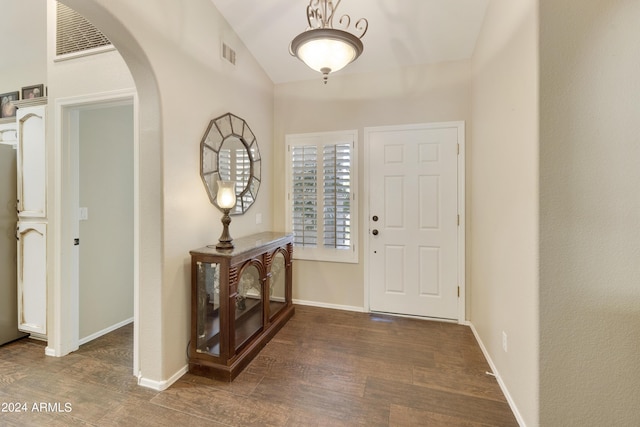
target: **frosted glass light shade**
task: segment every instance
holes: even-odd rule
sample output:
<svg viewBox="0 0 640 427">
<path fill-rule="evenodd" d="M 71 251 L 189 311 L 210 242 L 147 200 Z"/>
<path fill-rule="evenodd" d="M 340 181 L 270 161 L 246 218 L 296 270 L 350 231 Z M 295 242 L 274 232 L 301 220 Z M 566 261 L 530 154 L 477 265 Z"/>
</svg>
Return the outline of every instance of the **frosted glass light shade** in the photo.
<svg viewBox="0 0 640 427">
<path fill-rule="evenodd" d="M 233 181 L 218 181 L 217 202 L 220 208 L 225 209 L 230 209 L 234 207 L 236 203 L 235 182 Z"/>
<path fill-rule="evenodd" d="M 350 45 L 338 40 L 326 39 L 318 39 L 316 40 L 311 40 L 301 45 L 298 51 L 298 55 L 302 61 L 306 63 L 311 68 L 319 72 L 326 68 L 334 72 L 343 68 L 348 64 L 353 61 L 356 55 L 355 49 Z"/>
<path fill-rule="evenodd" d="M 311 68 L 321 73 L 326 74 L 340 70 L 359 57 L 363 50 L 363 45 L 359 38 L 348 32 L 335 29 L 324 28 L 308 30 L 296 36 L 291 43 L 290 48 L 291 54 L 297 57 Z"/>
</svg>

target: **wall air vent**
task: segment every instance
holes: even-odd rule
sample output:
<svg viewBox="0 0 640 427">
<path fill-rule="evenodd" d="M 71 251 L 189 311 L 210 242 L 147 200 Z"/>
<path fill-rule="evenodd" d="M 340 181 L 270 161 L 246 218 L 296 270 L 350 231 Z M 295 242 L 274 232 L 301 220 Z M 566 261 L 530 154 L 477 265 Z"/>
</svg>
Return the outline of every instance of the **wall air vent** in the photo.
<svg viewBox="0 0 640 427">
<path fill-rule="evenodd" d="M 235 50 L 234 50 L 226 44 L 222 42 L 222 57 L 228 61 L 232 64 L 235 65 L 236 61 L 236 54 Z"/>
<path fill-rule="evenodd" d="M 111 42 L 104 34 L 77 12 L 61 3 L 57 2 L 56 37 L 56 56 L 65 55 L 87 51 L 102 47 L 111 47 Z"/>
</svg>

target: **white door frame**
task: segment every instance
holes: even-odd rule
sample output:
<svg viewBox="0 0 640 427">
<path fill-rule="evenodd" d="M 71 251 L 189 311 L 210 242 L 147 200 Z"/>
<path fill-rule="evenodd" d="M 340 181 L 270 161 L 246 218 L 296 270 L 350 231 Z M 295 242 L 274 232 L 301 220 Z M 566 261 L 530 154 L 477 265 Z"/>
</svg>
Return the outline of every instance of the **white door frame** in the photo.
<svg viewBox="0 0 640 427">
<path fill-rule="evenodd" d="M 77 246 L 72 245 L 73 239 L 78 236 L 78 215 L 79 195 L 77 190 L 78 174 L 77 166 L 79 153 L 78 144 L 78 116 L 82 109 L 128 104 L 133 105 L 134 205 L 134 296 L 134 323 L 133 370 L 134 376 L 139 370 L 139 273 L 140 269 L 139 238 L 140 211 L 139 206 L 139 156 L 138 97 L 135 89 L 120 90 L 59 99 L 55 100 L 55 137 L 53 147 L 53 182 L 51 195 L 54 215 L 49 219 L 53 234 L 48 249 L 52 255 L 48 268 L 51 286 L 48 307 L 50 324 L 46 354 L 50 356 L 61 357 L 79 348 L 79 280 L 78 273 L 79 263 Z"/>
<path fill-rule="evenodd" d="M 370 287 L 369 267 L 370 263 L 369 246 L 370 232 L 369 228 L 370 208 L 370 177 L 372 172 L 370 168 L 370 146 L 371 134 L 375 132 L 387 131 L 417 130 L 422 129 L 457 128 L 458 132 L 459 155 L 457 161 L 458 193 L 458 212 L 460 219 L 458 230 L 458 277 L 460 292 L 458 303 L 458 324 L 466 323 L 466 295 L 465 248 L 465 128 L 465 121 L 446 122 L 400 125 L 391 126 L 369 127 L 364 127 L 364 192 L 365 196 L 364 205 L 363 227 L 362 234 L 364 242 L 364 312 L 371 312 L 369 299 Z"/>
</svg>

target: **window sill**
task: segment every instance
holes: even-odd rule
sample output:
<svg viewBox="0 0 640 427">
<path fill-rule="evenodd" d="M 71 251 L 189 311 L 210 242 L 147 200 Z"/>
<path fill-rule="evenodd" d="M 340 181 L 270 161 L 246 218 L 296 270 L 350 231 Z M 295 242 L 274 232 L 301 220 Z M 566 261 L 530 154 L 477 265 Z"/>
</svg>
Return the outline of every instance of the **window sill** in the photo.
<svg viewBox="0 0 640 427">
<path fill-rule="evenodd" d="M 297 260 L 301 260 L 321 262 L 345 263 L 358 264 L 358 254 L 356 250 L 332 250 L 313 248 L 307 248 L 296 246 L 294 244 L 293 258 Z"/>
</svg>

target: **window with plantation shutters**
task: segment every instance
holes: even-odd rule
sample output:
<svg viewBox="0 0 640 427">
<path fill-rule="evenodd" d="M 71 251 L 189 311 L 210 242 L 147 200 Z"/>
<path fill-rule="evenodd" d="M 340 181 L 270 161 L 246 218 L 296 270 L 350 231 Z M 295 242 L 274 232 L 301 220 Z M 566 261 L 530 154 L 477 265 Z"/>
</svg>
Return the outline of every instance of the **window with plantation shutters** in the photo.
<svg viewBox="0 0 640 427">
<path fill-rule="evenodd" d="M 357 215 L 356 180 L 357 176 L 355 160 L 357 131 L 339 132 L 287 135 L 287 216 L 288 228 L 294 235 L 294 257 L 301 259 L 342 262 L 357 262 Z"/>
</svg>

